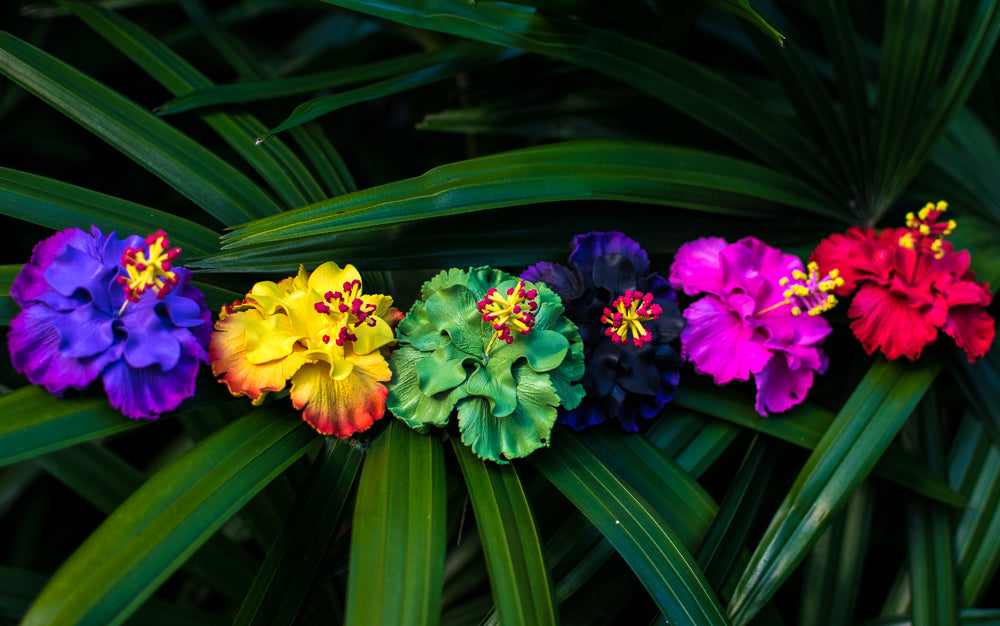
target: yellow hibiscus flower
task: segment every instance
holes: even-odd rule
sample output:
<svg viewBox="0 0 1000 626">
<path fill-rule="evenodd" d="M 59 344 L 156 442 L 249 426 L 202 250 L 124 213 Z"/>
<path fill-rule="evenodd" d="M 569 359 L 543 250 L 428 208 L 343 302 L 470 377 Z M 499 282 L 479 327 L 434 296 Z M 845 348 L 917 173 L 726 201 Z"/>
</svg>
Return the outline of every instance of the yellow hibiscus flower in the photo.
<svg viewBox="0 0 1000 626">
<path fill-rule="evenodd" d="M 214 374 L 221 377 L 232 394 L 249 396 L 259 406 L 268 392 L 282 390 L 291 379 L 291 399 L 295 409 L 303 411 L 303 418 L 321 434 L 345 437 L 368 428 L 384 415 L 387 390 L 382 383 L 390 380 L 391 374 L 383 350 L 395 342 L 393 327 L 403 316 L 392 304 L 390 295 L 363 295 L 360 273 L 350 264 L 342 268 L 328 261 L 309 274 L 301 266 L 297 275 L 278 282 L 265 281 L 257 283 L 243 301 L 223 307 L 211 338 L 209 356 Z"/>
</svg>

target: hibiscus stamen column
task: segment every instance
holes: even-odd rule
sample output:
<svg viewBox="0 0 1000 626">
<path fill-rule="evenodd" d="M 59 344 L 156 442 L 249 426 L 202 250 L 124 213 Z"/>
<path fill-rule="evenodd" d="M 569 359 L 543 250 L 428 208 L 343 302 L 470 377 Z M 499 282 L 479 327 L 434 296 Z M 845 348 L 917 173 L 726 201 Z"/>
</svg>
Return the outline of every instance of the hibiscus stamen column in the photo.
<svg viewBox="0 0 1000 626">
<path fill-rule="evenodd" d="M 605 330 L 605 335 L 611 338 L 614 344 L 622 344 L 628 342 L 628 336 L 631 330 L 633 344 L 637 347 L 641 347 L 652 340 L 652 333 L 645 328 L 641 323 L 657 320 L 662 312 L 662 307 L 653 302 L 654 296 L 650 293 L 644 293 L 633 290 L 627 290 L 624 296 L 619 297 L 612 303 L 613 309 L 605 307 L 602 315 L 601 322 L 610 326 Z"/>
<path fill-rule="evenodd" d="M 484 353 L 484 358 L 488 360 L 490 351 L 497 338 L 508 344 L 512 344 L 511 327 L 518 331 L 523 335 L 527 335 L 535 324 L 534 312 L 537 308 L 537 290 L 533 289 L 525 291 L 524 286 L 524 281 L 519 281 L 515 287 L 507 289 L 506 296 L 500 294 L 496 288 L 490 288 L 485 298 L 477 303 L 478 309 L 482 314 L 483 321 L 490 324 L 495 331 Z"/>
<path fill-rule="evenodd" d="M 798 270 L 793 270 L 792 277 L 784 277 L 779 281 L 779 285 L 786 288 L 782 295 L 785 299 L 759 312 L 764 313 L 786 305 L 791 305 L 791 315 L 798 316 L 804 311 L 811 316 L 818 315 L 834 307 L 838 301 L 832 292 L 844 284 L 844 280 L 840 277 L 838 269 L 833 269 L 821 279 L 818 270 L 818 263 L 810 262 L 807 266 L 808 274 Z"/>
<path fill-rule="evenodd" d="M 916 216 L 911 212 L 906 215 L 906 226 L 910 231 L 900 237 L 899 245 L 905 248 L 933 254 L 935 259 L 940 259 L 945 255 L 942 247 L 943 237 L 951 233 L 958 226 L 953 219 L 943 223 L 937 223 L 938 218 L 947 210 L 947 202 L 940 200 L 937 204 L 929 203 L 922 208 Z"/>
<path fill-rule="evenodd" d="M 170 248 L 170 243 L 164 231 L 160 230 L 146 237 L 147 251 L 137 247 L 127 247 L 121 257 L 121 263 L 127 274 L 118 277 L 117 282 L 124 287 L 126 299 L 119 311 L 119 316 L 121 316 L 129 302 L 138 303 L 140 298 L 147 288 L 152 288 L 159 299 L 164 298 L 178 282 L 178 277 L 172 269 L 171 261 L 180 255 L 181 251 L 178 247 Z"/>
</svg>

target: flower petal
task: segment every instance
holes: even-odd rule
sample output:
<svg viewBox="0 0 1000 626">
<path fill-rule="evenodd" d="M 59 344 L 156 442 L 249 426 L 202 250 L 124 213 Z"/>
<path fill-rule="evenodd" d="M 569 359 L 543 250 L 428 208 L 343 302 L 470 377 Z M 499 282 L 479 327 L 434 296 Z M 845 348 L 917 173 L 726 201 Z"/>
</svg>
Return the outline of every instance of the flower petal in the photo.
<svg viewBox="0 0 1000 626">
<path fill-rule="evenodd" d="M 463 443 L 470 446 L 475 454 L 482 458 L 505 464 L 511 459 L 524 457 L 539 448 L 548 446 L 552 427 L 556 418 L 559 398 L 551 384 L 547 375 L 534 372 L 524 363 L 514 370 L 518 401 L 514 410 L 508 415 L 501 417 L 494 414 L 490 409 L 490 402 L 474 396 L 458 402 L 458 421 Z"/>
<path fill-rule="evenodd" d="M 848 315 L 856 320 L 850 326 L 869 355 L 879 348 L 890 360 L 905 356 L 911 360 L 918 358 L 923 348 L 934 341 L 937 335 L 937 327 L 931 322 L 923 309 L 912 307 L 908 298 L 872 282 L 865 282 L 853 298 Z"/>
<path fill-rule="evenodd" d="M 86 358 L 67 358 L 60 353 L 60 335 L 55 325 L 64 315 L 43 304 L 34 304 L 22 309 L 11 321 L 8 337 L 8 346 L 15 369 L 25 375 L 34 384 L 44 385 L 49 392 L 59 394 L 69 387 L 82 389 L 99 376 L 106 365 L 120 357 L 121 346 Z"/>
<path fill-rule="evenodd" d="M 464 386 L 467 393 L 471 396 L 481 396 L 488 400 L 490 414 L 498 418 L 508 416 L 515 410 L 518 400 L 510 362 L 493 358 L 484 366 L 478 365 L 469 377 Z"/>
<path fill-rule="evenodd" d="M 430 396 L 425 394 L 421 390 L 418 372 L 419 363 L 430 356 L 411 347 L 405 345 L 393 353 L 390 362 L 392 373 L 392 378 L 388 385 L 387 407 L 400 419 L 419 432 L 426 433 L 431 425 L 441 427 L 446 425 L 457 401 L 467 396 L 464 384 Z"/>
<path fill-rule="evenodd" d="M 804 400 L 813 383 L 814 371 L 806 367 L 799 367 L 793 370 L 790 366 L 791 357 L 785 353 L 777 352 L 760 373 L 755 374 L 755 382 L 758 389 L 755 408 L 761 416 L 768 416 L 768 411 L 776 413 L 783 412 L 800 403 Z"/>
<path fill-rule="evenodd" d="M 199 361 L 195 356 L 183 355 L 173 369 L 165 370 L 158 365 L 138 368 L 130 366 L 126 360 L 122 359 L 108 366 L 103 372 L 102 381 L 111 405 L 130 418 L 155 419 L 162 413 L 174 409 L 186 398 L 194 394 Z"/>
<path fill-rule="evenodd" d="M 473 357 L 449 343 L 436 350 L 417 362 L 415 368 L 419 380 L 420 390 L 423 394 L 430 396 L 461 386 L 466 380 L 468 376 L 465 367 L 465 362 Z"/>
<path fill-rule="evenodd" d="M 524 280 L 534 283 L 542 282 L 556 293 L 564 300 L 571 300 L 583 294 L 587 287 L 586 282 L 576 270 L 559 264 L 542 262 L 528 268 L 521 276 Z"/>
<path fill-rule="evenodd" d="M 954 339 L 958 347 L 965 351 L 969 362 L 976 362 L 988 351 L 995 337 L 995 321 L 985 310 L 977 306 L 958 306 L 949 308 L 948 316 L 942 330 Z"/>
<path fill-rule="evenodd" d="M 427 298 L 425 305 L 429 320 L 438 332 L 447 333 L 453 343 L 461 350 L 477 358 L 482 358 L 493 330 L 488 324 L 482 321 L 482 315 L 477 308 L 477 302 L 485 296 L 485 289 L 481 295 L 472 292 L 463 284 L 455 284 L 442 288 Z"/>
<path fill-rule="evenodd" d="M 683 289 L 687 295 L 697 295 L 701 293 L 722 294 L 722 275 L 720 253 L 728 244 L 722 238 L 702 238 L 683 244 L 676 254 L 670 269 L 669 283 L 676 289 Z"/>
<path fill-rule="evenodd" d="M 304 365 L 292 376 L 291 399 L 294 407 L 303 411 L 303 419 L 321 434 L 344 438 L 367 429 L 384 415 L 386 398 L 388 391 L 386 387 L 365 373 L 363 368 L 355 366 L 351 376 L 338 380 L 330 377 L 330 365 L 326 361 Z"/>
<path fill-rule="evenodd" d="M 209 358 L 214 375 L 219 376 L 233 395 L 247 395 L 257 404 L 263 400 L 263 394 L 270 391 L 278 391 L 284 388 L 286 381 L 308 361 L 304 355 L 304 349 L 300 346 L 286 357 L 262 363 L 254 363 L 248 359 L 246 351 L 246 329 L 248 324 L 259 323 L 262 317 L 261 312 L 252 308 L 245 311 L 238 311 L 220 317 L 211 336 L 209 354 Z"/>
<path fill-rule="evenodd" d="M 724 384 L 734 379 L 748 380 L 750 373 L 759 373 L 771 357 L 771 351 L 758 339 L 756 329 L 738 313 L 725 305 L 719 298 L 713 295 L 707 295 L 693 303 L 684 313 L 688 323 L 681 335 L 684 356 L 695 363 L 696 372 L 713 374 L 716 384 Z"/>
<path fill-rule="evenodd" d="M 173 369 L 181 355 L 181 345 L 177 338 L 173 336 L 164 323 L 164 319 L 169 319 L 164 313 L 163 320 L 156 312 L 159 301 L 145 297 L 137 304 L 128 305 L 122 317 L 126 337 L 124 357 L 132 367 L 140 368 L 158 365 L 165 370 Z"/>
<path fill-rule="evenodd" d="M 635 273 L 643 275 L 649 273 L 649 261 L 647 255 L 637 242 L 619 232 L 592 232 L 587 234 L 575 236 L 571 244 L 571 252 L 569 258 L 569 264 L 586 276 L 593 275 L 596 265 L 601 258 L 611 255 L 620 255 L 635 269 Z"/>
</svg>

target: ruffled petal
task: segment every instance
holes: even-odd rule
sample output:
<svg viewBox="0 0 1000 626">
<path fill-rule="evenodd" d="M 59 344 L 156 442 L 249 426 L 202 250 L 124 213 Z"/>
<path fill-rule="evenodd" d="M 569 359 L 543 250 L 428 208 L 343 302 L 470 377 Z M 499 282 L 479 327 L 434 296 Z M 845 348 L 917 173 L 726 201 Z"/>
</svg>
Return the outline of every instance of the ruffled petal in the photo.
<svg viewBox="0 0 1000 626">
<path fill-rule="evenodd" d="M 948 316 L 942 330 L 954 339 L 958 347 L 965 351 L 969 362 L 975 362 L 982 358 L 989 349 L 995 337 L 995 320 L 983 309 L 976 306 L 958 306 L 949 309 Z"/>
<path fill-rule="evenodd" d="M 896 294 L 872 282 L 865 282 L 853 298 L 848 315 L 856 320 L 850 326 L 869 355 L 879 348 L 890 360 L 905 356 L 912 361 L 919 357 L 922 349 L 936 339 L 937 327 L 929 321 L 925 311 L 911 306 L 908 298 Z"/>
<path fill-rule="evenodd" d="M 649 273 L 649 262 L 648 257 L 637 242 L 619 232 L 592 232 L 587 234 L 575 236 L 571 244 L 571 252 L 569 258 L 569 264 L 586 276 L 592 275 L 600 258 L 612 255 L 619 255 L 635 268 L 637 274 L 643 275 Z"/>
<path fill-rule="evenodd" d="M 564 300 L 572 300 L 582 295 L 588 286 L 577 270 L 559 264 L 542 262 L 528 268 L 521 276 L 524 280 L 534 283 L 542 282 L 555 292 Z"/>
<path fill-rule="evenodd" d="M 181 355 L 181 346 L 179 341 L 170 331 L 156 310 L 161 303 L 147 296 L 140 303 L 128 305 L 122 318 L 126 338 L 124 357 L 132 367 L 139 368 L 148 367 L 156 364 L 166 370 L 173 369 Z"/>
<path fill-rule="evenodd" d="M 428 431 L 430 426 L 444 427 L 448 422 L 456 402 L 468 395 L 463 385 L 431 395 L 422 392 L 418 371 L 421 362 L 428 359 L 427 354 L 405 345 L 393 353 L 390 362 L 392 378 L 388 385 L 389 392 L 386 403 L 395 416 L 419 432 L 424 433 Z"/>
<path fill-rule="evenodd" d="M 702 238 L 684 244 L 678 251 L 670 269 L 669 282 L 676 289 L 681 289 L 690 296 L 706 293 L 722 295 L 722 275 L 720 253 L 728 244 L 722 238 Z"/>
<path fill-rule="evenodd" d="M 474 397 L 465 398 L 458 403 L 458 421 L 463 443 L 471 447 L 474 453 L 482 458 L 503 464 L 512 459 L 524 457 L 539 448 L 548 446 L 552 427 L 555 422 L 560 399 L 546 374 L 536 373 L 525 363 L 514 370 L 518 400 L 515 408 L 510 414 L 501 417 L 492 412 L 490 403 L 482 398 Z"/>
<path fill-rule="evenodd" d="M 793 359 L 787 354 L 778 352 L 768 363 L 761 372 L 755 375 L 755 381 L 757 388 L 757 393 L 755 407 L 756 411 L 763 416 L 768 416 L 768 411 L 776 413 L 783 412 L 800 403 L 804 400 L 813 383 L 814 371 L 806 367 L 800 367 L 793 369 L 789 364 Z"/>
<path fill-rule="evenodd" d="M 696 371 L 713 375 L 717 384 L 724 384 L 734 379 L 747 380 L 750 374 L 760 372 L 771 357 L 771 351 L 758 339 L 756 329 L 738 313 L 725 305 L 715 295 L 707 295 L 693 303 L 684 313 L 688 323 L 681 335 L 684 356 L 695 364 Z"/>
<path fill-rule="evenodd" d="M 283 389 L 287 381 L 300 368 L 308 362 L 304 355 L 305 349 L 301 346 L 291 352 L 287 357 L 261 363 L 253 363 L 248 359 L 246 349 L 246 329 L 249 324 L 261 321 L 262 315 L 257 309 L 250 309 L 246 311 L 237 311 L 221 317 L 215 326 L 216 332 L 212 333 L 210 342 L 209 357 L 214 375 L 219 376 L 233 395 L 246 395 L 256 403 L 262 402 L 264 393 Z"/>
<path fill-rule="evenodd" d="M 835 234 L 823 240 L 812 254 L 809 260 L 817 263 L 820 273 L 825 275 L 836 269 L 845 283 L 834 291 L 841 296 L 849 294 L 862 280 L 872 280 L 885 281 L 890 279 L 894 261 L 893 251 L 898 248 L 898 240 L 901 234 L 894 229 L 884 229 L 888 236 L 876 235 L 873 230 L 851 227 L 845 235 Z M 895 237 L 896 243 L 890 242 Z"/>
<path fill-rule="evenodd" d="M 115 323 L 113 318 L 95 308 L 88 303 L 83 305 L 72 311 L 62 313 L 54 320 L 54 324 L 59 332 L 61 338 L 60 345 L 60 353 L 67 358 L 76 358 L 89 357 L 103 353 L 110 348 L 115 341 Z"/>
<path fill-rule="evenodd" d="M 612 253 L 598 258 L 593 262 L 593 283 L 599 290 L 603 290 L 611 299 L 628 291 L 636 289 L 639 274 L 631 259 L 623 254 Z"/>
<path fill-rule="evenodd" d="M 183 355 L 174 368 L 165 371 L 157 365 L 138 368 L 131 366 L 123 359 L 108 366 L 103 372 L 102 381 L 111 405 L 129 417 L 140 419 L 156 419 L 161 413 L 174 409 L 186 398 L 194 394 L 199 360 L 193 356 Z"/>
<path fill-rule="evenodd" d="M 386 387 L 365 373 L 363 368 L 355 367 L 351 376 L 338 380 L 331 378 L 329 363 L 319 362 L 302 366 L 292 378 L 291 397 L 293 406 L 303 412 L 303 419 L 321 434 L 344 438 L 365 430 L 384 415 L 388 391 Z"/>
<path fill-rule="evenodd" d="M 121 351 L 120 346 L 89 357 L 71 358 L 61 355 L 59 348 L 61 342 L 56 323 L 64 315 L 43 304 L 35 304 L 22 309 L 12 320 L 8 336 L 8 346 L 15 369 L 24 374 L 34 384 L 44 385 L 51 393 L 60 394 L 68 388 L 83 389 L 98 377 L 107 364 L 119 358 Z"/>
</svg>

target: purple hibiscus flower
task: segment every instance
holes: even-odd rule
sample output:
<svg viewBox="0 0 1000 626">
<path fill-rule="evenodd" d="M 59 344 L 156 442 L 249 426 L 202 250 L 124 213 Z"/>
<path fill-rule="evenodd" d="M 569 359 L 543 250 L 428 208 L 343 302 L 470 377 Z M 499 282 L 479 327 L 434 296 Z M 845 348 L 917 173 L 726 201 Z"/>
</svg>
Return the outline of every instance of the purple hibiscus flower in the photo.
<svg viewBox="0 0 1000 626">
<path fill-rule="evenodd" d="M 11 295 L 22 309 L 11 323 L 8 344 L 14 366 L 33 383 L 42 385 L 58 396 L 68 388 L 83 389 L 100 375 L 111 404 L 129 417 L 151 419 L 171 409 L 193 394 L 199 362 L 207 362 L 207 349 L 212 320 L 202 293 L 189 283 L 191 271 L 170 266 L 177 254 L 161 231 L 146 238 L 131 236 L 123 241 L 92 226 L 90 233 L 75 228 L 58 232 L 38 244 L 11 287 Z"/>
<path fill-rule="evenodd" d="M 747 380 L 753 373 L 758 391 L 755 408 L 763 416 L 770 412 L 782 412 L 803 401 L 817 374 L 823 374 L 827 365 L 826 356 L 818 346 L 831 331 L 829 324 L 819 314 L 837 303 L 831 292 L 842 282 L 835 270 L 821 280 L 813 263 L 806 273 L 799 259 L 775 249 L 750 236 L 731 245 L 719 238 L 703 238 L 682 245 L 670 270 L 670 284 L 690 295 L 706 294 L 683 312 L 688 323 L 681 335 L 683 354 L 694 363 L 697 372 L 712 375 L 719 386 L 734 379 Z"/>
<path fill-rule="evenodd" d="M 673 289 L 659 274 L 651 272 L 647 255 L 635 241 L 618 232 L 595 232 L 574 237 L 568 266 L 542 262 L 529 268 L 521 277 L 532 282 L 543 282 L 562 298 L 566 316 L 578 326 L 584 343 L 585 369 L 582 380 L 586 395 L 578 407 L 570 411 L 561 410 L 558 421 L 579 429 L 611 419 L 618 421 L 625 430 L 638 431 L 638 418 L 653 418 L 673 396 L 678 382 L 682 357 L 668 344 L 677 337 L 684 325 Z"/>
</svg>

